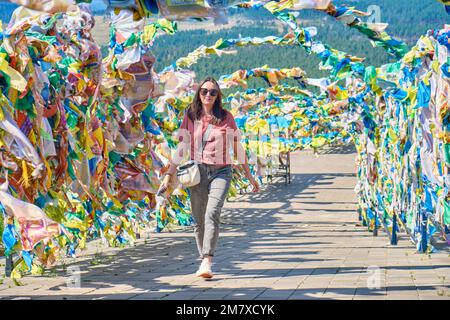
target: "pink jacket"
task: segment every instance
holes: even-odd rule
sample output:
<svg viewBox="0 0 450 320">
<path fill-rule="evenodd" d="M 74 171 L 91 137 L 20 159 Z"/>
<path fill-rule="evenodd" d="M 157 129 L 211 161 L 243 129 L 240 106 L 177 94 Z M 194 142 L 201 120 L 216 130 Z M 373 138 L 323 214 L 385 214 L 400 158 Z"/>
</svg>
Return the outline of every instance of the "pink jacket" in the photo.
<svg viewBox="0 0 450 320">
<path fill-rule="evenodd" d="M 234 141 L 240 142 L 241 135 L 233 116 L 230 112 L 226 110 L 226 117 L 219 125 L 213 125 L 204 149 L 202 153 L 202 139 L 207 129 L 212 116 L 204 115 L 199 121 L 192 121 L 186 114 L 179 129 L 178 135 L 181 146 L 178 147 L 179 156 L 183 159 L 183 152 L 190 152 L 190 159 L 195 160 L 200 163 L 211 164 L 222 166 L 233 164 L 232 158 Z M 175 159 L 174 164 L 179 165 Z M 173 168 L 171 174 L 177 168 Z M 189 137 L 190 141 L 188 142 Z"/>
</svg>

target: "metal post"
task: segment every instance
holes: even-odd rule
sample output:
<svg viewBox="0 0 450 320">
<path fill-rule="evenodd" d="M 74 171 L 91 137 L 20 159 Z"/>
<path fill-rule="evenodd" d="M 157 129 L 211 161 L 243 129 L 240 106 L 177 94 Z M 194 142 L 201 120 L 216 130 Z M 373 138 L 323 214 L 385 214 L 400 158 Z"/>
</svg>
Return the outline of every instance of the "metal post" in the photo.
<svg viewBox="0 0 450 320">
<path fill-rule="evenodd" d="M 394 214 L 392 224 L 391 244 L 392 245 L 396 245 L 398 244 L 397 229 L 398 228 L 397 223 L 397 217 L 395 213 Z"/>
<path fill-rule="evenodd" d="M 6 277 L 10 277 L 13 269 L 13 259 L 12 254 L 6 257 L 5 271 L 5 275 Z"/>
<path fill-rule="evenodd" d="M 285 186 L 289 185 L 288 184 L 288 169 L 287 156 L 286 158 L 286 162 L 284 168 L 285 173 L 284 171 L 285 180 Z"/>
<path fill-rule="evenodd" d="M 288 152 L 288 170 L 289 184 L 291 183 L 291 167 L 290 156 L 290 152 Z"/>
<path fill-rule="evenodd" d="M 419 248 L 419 252 L 422 253 L 426 253 L 428 248 L 428 244 L 427 225 L 427 218 L 425 215 L 424 211 L 422 211 L 420 215 L 421 220 L 420 223 L 420 227 L 419 231 L 421 235 L 420 243 Z"/>
<path fill-rule="evenodd" d="M 378 236 L 378 215 L 377 210 L 374 210 L 374 225 L 373 236 Z"/>
</svg>

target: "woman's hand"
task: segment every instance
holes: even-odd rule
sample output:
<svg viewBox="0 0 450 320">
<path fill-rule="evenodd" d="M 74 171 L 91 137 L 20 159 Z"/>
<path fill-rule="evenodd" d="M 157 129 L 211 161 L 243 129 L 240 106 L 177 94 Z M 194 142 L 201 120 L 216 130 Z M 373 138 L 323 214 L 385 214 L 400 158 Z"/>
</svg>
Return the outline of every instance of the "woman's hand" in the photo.
<svg viewBox="0 0 450 320">
<path fill-rule="evenodd" d="M 167 191 L 169 187 L 171 180 L 172 176 L 168 174 L 167 173 L 164 177 L 164 178 L 157 193 L 158 196 L 160 196 L 164 195 Z"/>
<path fill-rule="evenodd" d="M 260 191 L 260 187 L 258 182 L 257 182 L 253 176 L 249 176 L 248 179 L 249 177 L 250 182 L 253 187 L 253 188 L 252 192 L 256 193 Z"/>
<path fill-rule="evenodd" d="M 253 187 L 253 188 L 252 192 L 256 193 L 260 191 L 260 187 L 258 182 L 255 179 L 251 173 L 248 163 L 246 163 L 242 165 L 237 165 L 233 167 L 237 169 L 237 170 L 241 170 L 244 171 L 244 174 L 247 179 L 249 179 L 250 182 Z"/>
</svg>

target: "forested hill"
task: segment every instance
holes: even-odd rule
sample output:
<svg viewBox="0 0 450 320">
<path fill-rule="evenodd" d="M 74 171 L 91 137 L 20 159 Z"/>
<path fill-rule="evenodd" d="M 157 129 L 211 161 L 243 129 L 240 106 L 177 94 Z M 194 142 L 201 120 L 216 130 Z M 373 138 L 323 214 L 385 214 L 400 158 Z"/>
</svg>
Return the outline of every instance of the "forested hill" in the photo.
<svg viewBox="0 0 450 320">
<path fill-rule="evenodd" d="M 213 45 L 218 38 L 234 38 L 252 36 L 284 35 L 288 29 L 281 30 L 275 23 L 276 19 L 264 9 L 248 10 L 232 10 L 231 17 L 239 17 L 241 23 L 230 29 L 225 29 L 218 32 L 210 32 L 206 30 L 200 30 L 180 31 L 172 36 L 163 36 L 156 39 L 154 47 L 154 53 L 158 60 L 156 68 L 160 69 L 174 62 L 177 58 L 185 55 L 201 45 Z M 347 4 L 355 7 L 360 10 L 365 11 L 375 3 L 379 6 L 381 22 L 390 23 L 387 32 L 396 38 L 404 41 L 412 47 L 418 39 L 430 29 L 442 28 L 445 23 L 450 23 L 450 15 L 446 14 L 442 4 L 434 0 L 380 0 L 338 1 L 334 0 L 334 4 Z M 253 68 L 266 65 L 277 68 L 301 67 L 312 77 L 318 77 L 327 74 L 317 68 L 319 61 L 315 56 L 306 54 L 303 49 L 296 47 L 277 47 L 267 45 L 263 46 L 238 48 L 239 55 L 205 58 L 192 68 L 197 74 L 199 78 L 209 75 L 217 77 L 223 74 L 228 74 L 240 68 Z M 317 39 L 337 49 L 362 57 L 367 57 L 366 64 L 378 66 L 396 60 L 382 49 L 373 47 L 368 39 L 355 30 L 351 29 L 323 13 L 310 10 L 302 10 L 298 19 L 303 26 L 317 26 L 318 32 Z M 256 85 L 263 85 L 262 80 L 252 83 Z M 249 19 L 253 25 L 248 25 Z"/>
<path fill-rule="evenodd" d="M 161 35 L 155 41 L 153 51 L 158 60 L 156 66 L 157 71 L 171 64 L 178 58 L 186 55 L 201 45 L 213 45 L 219 38 L 258 37 L 273 35 L 282 36 L 289 30 L 276 23 L 276 19 L 264 9 L 230 9 L 230 24 L 223 26 L 223 29 L 211 31 L 210 28 L 198 29 L 197 22 L 190 23 L 187 31 L 186 24 L 180 24 L 179 31 L 174 35 Z M 396 38 L 405 41 L 411 46 L 429 29 L 440 28 L 446 23 L 450 23 L 450 15 L 446 14 L 442 4 L 435 0 L 344 0 L 334 0 L 337 5 L 349 4 L 364 12 L 375 5 L 379 7 L 380 22 L 389 23 L 388 32 Z M 318 61 L 316 57 L 307 55 L 300 47 L 276 47 L 267 45 L 265 46 L 237 48 L 239 53 L 235 55 L 202 59 L 193 69 L 197 73 L 199 78 L 209 75 L 217 77 L 221 75 L 230 73 L 240 68 L 253 68 L 262 66 L 266 64 L 272 67 L 283 68 L 299 66 L 306 70 L 311 77 L 316 77 L 326 74 L 317 69 Z M 303 26 L 316 26 L 318 30 L 317 39 L 338 49 L 355 55 L 367 57 L 366 64 L 379 65 L 395 60 L 380 48 L 373 48 L 369 40 L 358 32 L 347 27 L 323 13 L 310 10 L 304 10 L 300 12 L 299 19 Z M 7 22 L 16 5 L 0 0 L 0 16 L 4 22 Z M 108 32 L 103 24 L 99 33 L 105 35 L 101 42 L 106 44 Z M 99 15 L 102 9 L 101 0 L 94 0 L 95 9 Z"/>
</svg>

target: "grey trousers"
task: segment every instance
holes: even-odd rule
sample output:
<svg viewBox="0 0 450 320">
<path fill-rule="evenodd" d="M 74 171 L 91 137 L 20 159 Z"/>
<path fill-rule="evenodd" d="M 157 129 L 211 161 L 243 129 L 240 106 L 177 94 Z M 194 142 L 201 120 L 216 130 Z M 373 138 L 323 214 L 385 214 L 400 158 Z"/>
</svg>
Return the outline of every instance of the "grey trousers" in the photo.
<svg viewBox="0 0 450 320">
<path fill-rule="evenodd" d="M 215 251 L 219 236 L 220 218 L 221 210 L 223 206 L 230 187 L 232 175 L 232 170 L 231 165 L 220 168 L 214 165 L 200 164 L 199 167 L 200 168 L 201 180 L 199 184 L 190 188 L 190 193 L 192 214 L 195 222 L 194 229 L 195 236 L 199 253 L 201 258 L 208 256 L 213 256 Z"/>
</svg>

